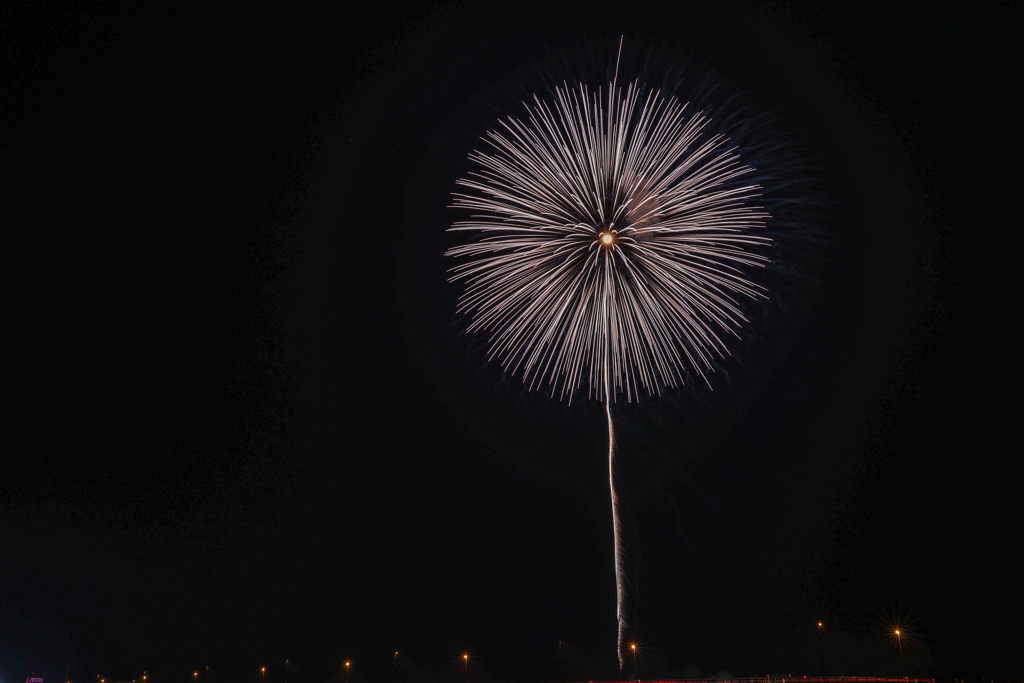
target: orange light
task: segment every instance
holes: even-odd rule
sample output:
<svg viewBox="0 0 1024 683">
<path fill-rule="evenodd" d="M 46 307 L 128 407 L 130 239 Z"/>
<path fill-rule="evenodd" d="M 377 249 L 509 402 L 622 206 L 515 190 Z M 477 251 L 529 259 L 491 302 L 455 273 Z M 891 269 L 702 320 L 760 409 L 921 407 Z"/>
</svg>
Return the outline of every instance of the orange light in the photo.
<svg viewBox="0 0 1024 683">
<path fill-rule="evenodd" d="M 631 644 L 630 648 L 634 650 L 636 649 L 636 645 L 635 644 Z"/>
<path fill-rule="evenodd" d="M 895 631 L 895 635 L 899 636 L 900 634 L 900 630 L 896 629 Z"/>
<path fill-rule="evenodd" d="M 601 233 L 601 240 L 604 244 L 608 245 L 612 243 L 613 239 L 612 235 L 609 233 Z"/>
<path fill-rule="evenodd" d="M 468 660 L 468 654 L 464 654 L 463 657 L 466 660 Z"/>
<path fill-rule="evenodd" d="M 350 662 L 348 661 L 346 661 L 345 664 L 346 667 L 349 667 L 350 666 Z"/>
</svg>

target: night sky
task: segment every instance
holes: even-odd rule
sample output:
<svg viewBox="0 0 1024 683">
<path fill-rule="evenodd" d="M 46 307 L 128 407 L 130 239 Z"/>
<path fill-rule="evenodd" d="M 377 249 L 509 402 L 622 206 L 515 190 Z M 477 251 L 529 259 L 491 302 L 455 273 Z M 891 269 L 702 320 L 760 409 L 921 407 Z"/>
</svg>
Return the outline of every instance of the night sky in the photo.
<svg viewBox="0 0 1024 683">
<path fill-rule="evenodd" d="M 817 620 L 827 624 L 821 644 L 828 674 L 899 675 L 899 657 L 885 630 L 900 618 L 909 634 L 906 673 L 966 679 L 1024 677 L 1018 424 L 1021 357 L 1019 275 L 1021 5 L 1017 3 L 852 3 L 826 10 L 814 4 L 597 2 L 333 4 L 308 11 L 288 2 L 264 11 L 253 4 L 15 2 L 0 8 L 0 157 L 7 278 L 6 427 L 0 473 L 0 681 L 19 683 L 33 670 L 53 681 L 131 681 L 147 670 L 149 683 L 254 683 L 265 665 L 268 683 L 324 683 L 350 657 L 354 680 L 395 681 L 394 662 L 458 682 L 461 651 L 469 649 L 473 681 L 531 681 L 604 674 L 614 648 L 614 588 L 604 424 L 599 403 L 558 404 L 487 363 L 485 338 L 466 337 L 447 278 L 451 193 L 488 118 L 487 98 L 545 50 L 593 40 L 667 41 L 710 65 L 768 111 L 804 146 L 826 203 L 819 228 L 828 236 L 812 278 L 783 297 L 768 332 L 751 331 L 707 389 L 685 389 L 621 409 L 622 480 L 642 676 L 820 674 Z"/>
</svg>

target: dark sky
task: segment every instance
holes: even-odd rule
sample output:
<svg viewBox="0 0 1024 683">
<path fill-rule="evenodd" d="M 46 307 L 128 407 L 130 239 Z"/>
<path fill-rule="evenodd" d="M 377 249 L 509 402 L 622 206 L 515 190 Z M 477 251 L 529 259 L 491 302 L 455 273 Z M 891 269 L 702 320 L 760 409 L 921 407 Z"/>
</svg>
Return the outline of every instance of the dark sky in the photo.
<svg viewBox="0 0 1024 683">
<path fill-rule="evenodd" d="M 581 38 L 667 39 L 710 64 L 777 117 L 815 159 L 828 204 L 819 284 L 786 300 L 770 336 L 737 347 L 737 358 L 713 392 L 680 392 L 621 412 L 622 476 L 644 676 L 702 672 L 818 674 L 815 622 L 825 621 L 824 655 L 829 674 L 897 675 L 899 658 L 885 638 L 886 624 L 901 616 L 914 639 L 906 655 L 907 673 L 979 679 L 1024 676 L 1017 420 L 1021 345 L 1013 285 L 1020 223 L 1019 3 L 853 3 L 826 10 L 813 3 L 618 3 L 336 3 L 314 10 L 237 4 L 17 2 L 0 8 L 0 143 L 8 281 L 7 421 L 0 478 L 0 680 L 17 683 L 29 668 L 53 678 L 128 680 L 149 670 L 152 683 L 185 683 L 195 669 L 211 680 L 251 683 L 262 664 L 272 677 L 322 683 L 346 657 L 370 681 L 391 680 L 395 649 L 429 673 L 443 672 L 468 647 L 479 679 L 536 680 L 570 674 L 567 645 L 599 660 L 612 652 L 614 604 L 603 422 L 597 404 L 558 405 L 483 362 L 482 340 L 463 336 L 446 276 L 450 194 L 480 127 L 481 102 L 522 63 Z"/>
</svg>

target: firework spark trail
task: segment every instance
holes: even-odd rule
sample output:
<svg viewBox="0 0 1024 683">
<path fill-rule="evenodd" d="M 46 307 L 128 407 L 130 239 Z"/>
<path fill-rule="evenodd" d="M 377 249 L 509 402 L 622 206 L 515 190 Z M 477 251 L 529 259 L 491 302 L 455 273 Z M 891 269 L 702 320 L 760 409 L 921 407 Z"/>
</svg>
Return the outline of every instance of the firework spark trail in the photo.
<svg viewBox="0 0 1024 683">
<path fill-rule="evenodd" d="M 609 358 L 611 354 L 606 353 L 604 359 L 605 404 L 608 427 L 609 451 L 608 455 L 609 485 L 613 522 L 614 569 L 616 584 L 617 656 L 621 673 L 624 668 L 624 656 L 623 647 L 627 622 L 625 615 L 626 593 L 625 584 L 624 555 L 618 497 L 615 482 L 615 443 L 614 426 L 611 409 L 611 393 L 608 387 L 610 376 Z M 606 292 L 606 307 L 610 302 L 610 292 Z M 605 339 L 606 346 L 610 341 L 606 334 Z"/>
<path fill-rule="evenodd" d="M 530 389 L 546 384 L 561 398 L 570 398 L 586 381 L 589 396 L 604 399 L 609 433 L 609 482 L 613 514 L 618 658 L 622 670 L 626 617 L 624 556 L 615 473 L 615 438 L 611 404 L 620 392 L 629 401 L 681 383 L 689 370 L 704 375 L 728 350 L 725 340 L 747 322 L 737 299 L 764 297 L 764 290 L 746 278 L 744 269 L 766 265 L 767 259 L 757 251 L 771 242 L 757 233 L 769 215 L 752 203 L 760 187 L 743 179 L 752 172 L 724 137 L 706 132 L 708 120 L 702 113 L 689 113 L 686 106 L 653 90 L 642 97 L 638 81 L 620 89 L 615 78 L 605 90 L 590 91 L 585 85 L 557 87 L 553 103 L 534 98 L 522 120 L 509 117 L 482 138 L 491 149 L 469 155 L 480 168 L 459 181 L 453 207 L 470 210 L 470 219 L 454 223 L 450 231 L 474 233 L 477 238 L 447 251 L 448 256 L 468 259 L 452 268 L 452 280 L 467 283 L 458 310 L 473 318 L 468 330 L 490 333 L 489 359 L 498 358 L 506 370 L 522 374 Z"/>
</svg>

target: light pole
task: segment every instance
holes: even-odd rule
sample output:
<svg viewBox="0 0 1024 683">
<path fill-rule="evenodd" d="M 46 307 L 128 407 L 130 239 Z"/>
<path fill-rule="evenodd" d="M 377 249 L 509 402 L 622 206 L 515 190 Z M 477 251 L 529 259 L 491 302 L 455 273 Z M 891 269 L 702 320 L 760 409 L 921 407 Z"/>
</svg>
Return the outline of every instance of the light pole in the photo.
<svg viewBox="0 0 1024 683">
<path fill-rule="evenodd" d="M 350 677 L 350 661 L 346 661 L 345 663 L 346 677 L 346 683 L 349 683 Z"/>
<path fill-rule="evenodd" d="M 463 653 L 464 669 L 464 683 L 468 683 L 468 663 L 469 657 L 468 653 Z"/>
<path fill-rule="evenodd" d="M 904 668 L 904 664 L 902 652 L 901 637 L 901 631 L 895 628 L 894 633 L 897 639 L 899 654 L 900 658 L 901 674 L 901 678 L 905 678 Z"/>
<path fill-rule="evenodd" d="M 825 670 L 823 658 L 823 622 L 818 621 L 817 625 L 818 629 L 819 641 L 819 650 L 821 669 L 821 675 L 824 682 L 825 677 Z"/>
<path fill-rule="evenodd" d="M 632 679 L 637 681 L 636 657 L 637 651 L 637 647 L 635 643 L 630 643 L 630 650 L 632 665 Z"/>
</svg>

